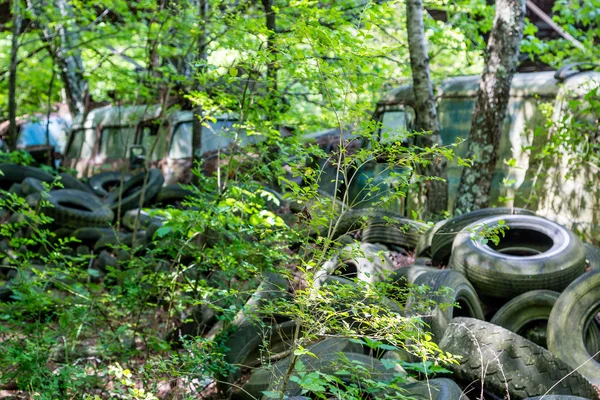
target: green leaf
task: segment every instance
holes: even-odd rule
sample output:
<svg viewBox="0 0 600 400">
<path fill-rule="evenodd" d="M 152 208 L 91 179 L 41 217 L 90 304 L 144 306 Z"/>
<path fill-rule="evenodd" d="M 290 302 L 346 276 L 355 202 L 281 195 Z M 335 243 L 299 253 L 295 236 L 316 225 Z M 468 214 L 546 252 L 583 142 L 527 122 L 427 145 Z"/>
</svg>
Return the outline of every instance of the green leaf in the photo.
<svg viewBox="0 0 600 400">
<path fill-rule="evenodd" d="M 229 74 L 230 76 L 235 78 L 238 74 L 238 69 L 234 67 L 231 67 L 229 70 Z"/>
</svg>

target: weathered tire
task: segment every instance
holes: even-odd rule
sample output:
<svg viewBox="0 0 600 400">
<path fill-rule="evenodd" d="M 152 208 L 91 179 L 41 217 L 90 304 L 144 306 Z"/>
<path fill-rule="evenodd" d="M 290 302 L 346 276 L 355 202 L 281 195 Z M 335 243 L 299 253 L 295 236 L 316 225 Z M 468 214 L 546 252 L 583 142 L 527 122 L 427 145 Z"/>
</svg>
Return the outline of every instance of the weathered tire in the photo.
<svg viewBox="0 0 600 400">
<path fill-rule="evenodd" d="M 442 220 L 431 226 L 419 239 L 415 251 L 415 257 L 431 257 L 431 253 L 432 241 L 434 236 L 437 232 L 448 220 Z"/>
<path fill-rule="evenodd" d="M 595 323 L 594 319 L 600 311 L 600 270 L 594 270 L 583 275 L 569 285 L 559 297 L 550 315 L 548 326 L 548 349 L 573 368 L 578 368 L 579 372 L 595 385 L 600 387 L 600 362 L 590 359 L 595 354 L 590 354 L 586 348 L 586 335 L 589 331 L 589 325 Z"/>
<path fill-rule="evenodd" d="M 340 379 L 347 382 L 359 383 L 363 379 L 368 379 L 378 382 L 391 382 L 394 378 L 394 373 L 387 370 L 383 364 L 378 360 L 372 357 L 362 354 L 345 352 L 340 356 L 339 352 L 331 352 L 316 358 L 305 356 L 301 358 L 307 372 L 319 371 L 322 374 L 335 375 Z M 284 376 L 290 361 L 289 358 L 274 365 L 272 372 L 275 378 L 268 390 L 278 392 L 282 391 L 281 379 L 276 379 Z M 302 389 L 299 384 L 293 381 L 288 381 L 285 391 L 285 396 L 297 396 L 302 394 Z M 362 368 L 356 370 L 351 373 L 345 368 L 339 368 L 349 364 L 342 359 L 346 359 L 351 364 L 360 364 Z"/>
<path fill-rule="evenodd" d="M 78 179 L 72 175 L 68 173 L 60 173 L 61 181 L 62 184 L 65 189 L 71 189 L 83 191 L 93 194 L 95 194 L 93 190 L 86 184 L 82 182 Z"/>
<path fill-rule="evenodd" d="M 108 194 L 105 201 L 116 214 L 120 204 L 121 213 L 131 209 L 139 207 L 139 203 L 142 196 L 142 190 L 144 182 L 146 176 L 146 172 L 141 172 L 133 177 L 125 183 L 122 187 L 118 187 Z M 144 194 L 144 203 L 150 203 L 160 190 L 164 182 L 164 178 L 161 171 L 157 169 L 149 169 L 148 176 Z"/>
<path fill-rule="evenodd" d="M 458 364 L 448 364 L 447 368 L 453 370 L 456 378 L 468 383 L 480 381 L 485 370 L 484 387 L 498 395 L 504 395 L 508 389 L 511 398 L 518 399 L 547 394 L 583 396 L 596 400 L 597 394 L 594 388 L 585 378 L 547 350 L 502 327 L 472 318 L 455 318 L 449 325 L 444 336 L 439 345 L 442 350 L 461 357 Z"/>
<path fill-rule="evenodd" d="M 429 381 L 415 382 L 400 386 L 403 391 L 401 392 L 403 396 L 417 400 L 468 400 L 468 398 L 457 384 L 449 378 L 437 378 L 428 380 Z"/>
<path fill-rule="evenodd" d="M 600 248 L 588 243 L 584 243 L 586 258 L 587 268 L 593 270 L 600 270 Z"/>
<path fill-rule="evenodd" d="M 270 368 L 265 367 L 255 370 L 251 375 L 250 379 L 244 384 L 243 388 L 247 393 L 236 393 L 235 398 L 243 399 L 260 398 L 262 392 L 268 390 L 270 386 L 283 376 L 290 362 L 290 356 L 276 363 Z M 307 350 L 318 357 L 342 353 L 360 353 L 363 351 L 362 346 L 345 338 L 329 338 L 319 342 L 306 346 Z M 303 361 L 309 357 L 303 357 Z M 249 393 L 252 397 L 248 396 Z"/>
<path fill-rule="evenodd" d="M 122 172 L 104 172 L 91 176 L 88 180 L 88 185 L 95 194 L 101 197 L 106 197 L 112 190 L 116 188 L 121 184 L 121 179 L 125 184 L 131 177 L 131 173 L 126 173 L 122 174 Z"/>
<path fill-rule="evenodd" d="M 585 252 L 582 241 L 570 231 L 556 223 L 540 217 L 524 215 L 505 215 L 484 219 L 466 227 L 461 234 L 456 236 L 453 246 L 450 266 L 465 275 L 480 294 L 494 298 L 510 299 L 528 291 L 546 289 L 560 292 L 585 271 Z M 471 239 L 470 231 L 477 235 L 484 228 L 483 224 L 489 228 L 495 228 L 502 219 L 509 229 L 504 231 L 504 235 L 498 246 Z"/>
<path fill-rule="evenodd" d="M 422 274 L 426 272 L 432 272 L 441 271 L 438 269 L 433 267 L 420 265 L 410 265 L 412 266 L 402 267 L 397 269 L 390 275 L 390 279 L 392 283 L 402 289 L 406 288 L 410 284 L 414 284 L 416 278 Z"/>
<path fill-rule="evenodd" d="M 14 183 L 21 183 L 26 178 L 30 177 L 35 178 L 41 181 L 49 183 L 53 181 L 54 177 L 50 174 L 45 172 L 42 169 L 14 164 L 4 163 L 0 165 L 0 171 L 3 171 L 0 175 L 0 189 L 7 189 Z"/>
<path fill-rule="evenodd" d="M 525 293 L 511 300 L 498 310 L 490 322 L 503 327 L 526 338 L 542 347 L 547 348 L 547 327 L 550 314 L 561 293 L 545 290 L 538 290 Z M 590 325 L 587 336 L 586 347 L 592 354 L 600 350 L 600 331 L 596 325 Z"/>
<path fill-rule="evenodd" d="M 467 226 L 482 219 L 488 218 L 493 216 L 502 215 L 536 215 L 528 210 L 517 208 L 488 208 L 478 210 L 460 215 L 449 219 L 441 226 L 438 229 L 432 238 L 431 247 L 431 253 L 432 261 L 437 265 L 447 265 L 452 251 L 453 241 L 457 234 Z"/>
<path fill-rule="evenodd" d="M 554 395 L 549 395 L 545 396 L 541 396 L 531 397 L 524 400 L 540 400 L 544 399 L 551 400 L 590 400 L 585 398 L 576 396 L 572 396 Z"/>
<path fill-rule="evenodd" d="M 468 280 L 459 272 L 450 270 L 440 270 L 436 271 L 428 271 L 418 275 L 414 280 L 414 284 L 418 286 L 424 285 L 430 288 L 431 292 L 425 295 L 423 299 L 412 297 L 408 298 L 407 309 L 413 309 L 412 305 L 419 300 L 430 300 L 435 302 L 435 304 L 448 304 L 447 308 L 436 306 L 432 312 L 426 313 L 432 315 L 423 318 L 423 321 L 428 325 L 428 329 L 432 334 L 434 342 L 439 343 L 443 336 L 451 320 L 455 317 L 464 316 L 484 320 L 484 316 L 479 299 L 475 290 Z M 444 288 L 452 289 L 446 294 L 436 294 L 434 293 Z M 459 307 L 453 306 L 456 302 Z"/>
<path fill-rule="evenodd" d="M 163 186 L 158 193 L 154 201 L 154 204 L 159 205 L 163 207 L 170 206 L 168 205 L 174 206 L 181 202 L 188 196 L 192 195 L 194 193 L 190 190 L 186 189 L 182 187 L 178 184 Z"/>
<path fill-rule="evenodd" d="M 269 350 L 278 353 L 283 351 L 291 346 L 296 330 L 296 325 L 295 321 L 290 321 L 280 324 L 269 326 L 264 326 L 249 323 L 242 326 L 229 337 L 225 344 L 228 349 L 225 354 L 225 360 L 228 364 L 240 367 L 246 366 L 251 363 L 260 361 L 262 343 L 268 343 Z M 231 392 L 232 388 L 228 383 L 236 381 L 241 375 L 241 370 L 239 369 L 220 379 L 224 383 L 218 384 L 220 390 L 226 393 Z"/>
<path fill-rule="evenodd" d="M 21 197 L 24 195 L 22 187 L 22 184 L 18 183 L 13 183 L 8 190 L 9 193 L 15 194 L 20 197 Z"/>
<path fill-rule="evenodd" d="M 28 196 L 35 193 L 39 193 L 45 191 L 46 189 L 43 184 L 43 182 L 38 179 L 29 177 L 25 178 L 21 184 L 23 195 Z"/>
<path fill-rule="evenodd" d="M 362 241 L 369 243 L 379 243 L 387 245 L 400 247 L 409 250 L 414 250 L 422 234 L 426 227 L 426 225 L 422 223 L 398 216 L 389 217 L 393 219 L 393 226 L 382 216 L 372 216 L 369 220 L 365 228 L 362 233 Z"/>
<path fill-rule="evenodd" d="M 76 229 L 81 227 L 92 226 L 108 226 L 112 220 L 114 216 L 112 211 L 94 195 L 86 192 L 70 189 L 63 189 L 48 192 L 47 200 L 53 207 L 44 208 L 43 212 L 54 219 L 55 224 Z M 29 196 L 33 201 L 39 201 L 41 197 L 39 193 Z"/>
</svg>

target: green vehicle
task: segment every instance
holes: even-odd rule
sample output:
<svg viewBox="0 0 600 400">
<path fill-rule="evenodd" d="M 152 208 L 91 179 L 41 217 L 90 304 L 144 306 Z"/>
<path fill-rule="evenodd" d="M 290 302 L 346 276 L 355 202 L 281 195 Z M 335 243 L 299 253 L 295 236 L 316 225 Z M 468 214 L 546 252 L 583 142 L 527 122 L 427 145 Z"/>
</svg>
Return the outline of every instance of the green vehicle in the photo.
<svg viewBox="0 0 600 400">
<path fill-rule="evenodd" d="M 551 157 L 542 163 L 532 152 L 539 151 L 556 132 L 545 128 L 549 118 L 543 114 L 544 104 L 553 106 L 552 121 L 557 126 L 584 125 L 596 130 L 589 137 L 598 137 L 598 116 L 588 111 L 573 112 L 568 102 L 574 99 L 584 100 L 585 96 L 600 86 L 600 73 L 592 70 L 582 71 L 580 65 L 571 65 L 558 71 L 519 73 L 513 77 L 507 113 L 502 132 L 497 163 L 492 184 L 492 206 L 511 206 L 528 208 L 581 234 L 592 242 L 600 242 L 600 163 L 587 162 L 574 168 L 569 164 L 568 157 Z M 481 76 L 464 76 L 445 80 L 435 87 L 436 99 L 443 144 L 448 145 L 468 138 L 479 82 Z M 411 131 L 415 120 L 414 96 L 411 84 L 390 91 L 377 103 L 373 118 L 382 124 L 378 134 L 379 140 L 403 141 L 402 132 Z M 359 206 L 368 206 L 375 198 L 367 198 L 363 189 L 366 181 L 370 179 L 381 188 L 376 198 L 382 197 L 393 182 L 388 164 L 372 162 L 361 168 L 348 189 L 350 202 Z M 453 208 L 463 167 L 458 166 L 456 162 L 448 162 L 449 210 Z M 321 185 L 326 191 L 333 192 L 331 181 L 335 179 L 335 167 L 325 164 Z M 409 200 L 397 205 L 396 210 L 406 215 L 411 215 L 412 204 Z M 466 158 L 467 142 L 455 147 L 455 154 Z M 350 131 L 343 135 L 350 140 L 353 136 Z M 593 146 L 580 151 L 594 151 Z"/>
</svg>

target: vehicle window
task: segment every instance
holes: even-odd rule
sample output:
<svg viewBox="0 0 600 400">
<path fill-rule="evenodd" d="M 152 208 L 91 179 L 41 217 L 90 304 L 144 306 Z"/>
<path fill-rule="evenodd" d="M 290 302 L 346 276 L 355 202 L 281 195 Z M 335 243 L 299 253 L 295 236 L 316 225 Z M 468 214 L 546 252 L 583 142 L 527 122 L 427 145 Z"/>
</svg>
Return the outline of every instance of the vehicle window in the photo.
<svg viewBox="0 0 600 400">
<path fill-rule="evenodd" d="M 168 124 L 157 124 L 153 124 L 151 125 L 145 125 L 140 128 L 141 140 L 141 145 L 145 148 L 148 159 L 152 161 L 157 161 L 163 158 L 167 151 Z M 154 147 L 154 150 L 151 155 L 150 153 Z"/>
<path fill-rule="evenodd" d="M 88 139 L 86 136 L 86 129 L 78 129 L 73 131 L 72 131 L 71 135 L 73 135 L 70 145 L 67 151 L 66 157 L 71 159 L 90 158 L 93 152 L 93 141 Z"/>
<path fill-rule="evenodd" d="M 234 121 L 222 120 L 218 120 L 214 123 L 209 123 L 208 126 L 203 126 L 202 133 L 202 141 L 201 152 L 202 154 L 215 152 L 219 149 L 222 149 L 228 146 L 232 143 L 235 132 L 233 127 Z"/>
<path fill-rule="evenodd" d="M 101 140 L 99 154 L 107 158 L 126 158 L 128 155 L 127 150 L 133 143 L 134 128 L 130 127 L 107 127 L 102 129 L 101 134 Z"/>
<path fill-rule="evenodd" d="M 380 138 L 381 142 L 385 143 L 401 141 L 406 141 L 409 128 L 410 130 L 411 115 L 403 109 L 399 110 L 387 111 L 383 113 L 380 121 L 382 125 L 380 131 Z"/>
<path fill-rule="evenodd" d="M 171 143 L 169 151 L 169 158 L 174 159 L 183 159 L 192 157 L 192 134 L 193 126 L 192 122 L 183 122 L 185 123 L 180 123 L 176 126 L 172 136 Z"/>
<path fill-rule="evenodd" d="M 19 137 L 17 141 L 17 148 L 24 148 L 31 146 L 46 145 L 49 138 L 49 144 L 53 146 L 57 152 L 62 153 L 65 149 L 68 127 L 68 123 L 62 118 L 58 116 L 51 116 L 50 119 L 44 118 L 28 121 L 20 127 Z M 48 132 L 48 139 L 45 133 Z"/>
</svg>

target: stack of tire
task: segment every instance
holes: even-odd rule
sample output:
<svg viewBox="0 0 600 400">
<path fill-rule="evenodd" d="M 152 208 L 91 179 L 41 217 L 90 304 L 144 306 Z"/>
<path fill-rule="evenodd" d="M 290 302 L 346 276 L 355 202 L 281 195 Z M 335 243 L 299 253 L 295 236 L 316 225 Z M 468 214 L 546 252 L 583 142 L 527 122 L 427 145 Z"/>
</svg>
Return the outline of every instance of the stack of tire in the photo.
<svg viewBox="0 0 600 400">
<path fill-rule="evenodd" d="M 74 237 L 80 241 L 72 248 L 78 255 L 93 255 L 100 274 L 110 265 L 114 266 L 120 258 L 127 258 L 126 252 L 113 248 L 123 244 L 131 247 L 144 246 L 152 239 L 155 232 L 164 223 L 160 218 L 154 217 L 136 208 L 141 204 L 145 206 L 177 206 L 190 192 L 177 185 L 163 186 L 164 179 L 160 170 L 152 169 L 133 176 L 127 173 L 113 172 L 105 172 L 94 175 L 84 182 L 67 173 L 54 174 L 38 168 L 5 163 L 0 165 L 0 190 L 25 198 L 30 206 L 34 208 L 40 207 L 41 212 L 53 220 L 47 227 L 59 238 Z M 19 221 L 25 216 L 17 214 L 11 214 L 6 210 L 0 210 L 0 221 L 10 223 Z M 25 236 L 29 234 L 26 223 L 18 234 Z M 119 220 L 119 229 L 113 224 Z M 30 252 L 38 250 L 29 247 Z"/>
<path fill-rule="evenodd" d="M 519 399 L 550 394 L 595 398 L 599 395 L 592 385 L 600 387 L 600 332 L 596 315 L 600 312 L 600 265 L 597 257 L 598 249 L 583 242 L 566 228 L 526 210 L 497 208 L 480 210 L 453 218 L 436 225 L 422 237 L 417 249 L 417 257 L 430 256 L 434 265 L 445 265 L 447 269 L 440 271 L 423 270 L 426 267 L 411 267 L 404 274 L 410 282 L 419 285 L 426 284 L 436 290 L 446 285 L 455 291 L 454 300 L 461 306 L 460 313 L 449 314 L 448 310 L 436 313 L 428 322 L 434 338 L 442 350 L 461 357 L 459 364 L 449 366 L 462 383 L 483 387 L 493 393 Z M 498 244 L 485 236 L 495 228 L 503 228 Z M 481 298 L 488 322 L 478 312 L 473 304 L 477 298 Z M 460 284 L 443 277 L 444 273 L 460 275 L 463 280 Z"/>
</svg>

